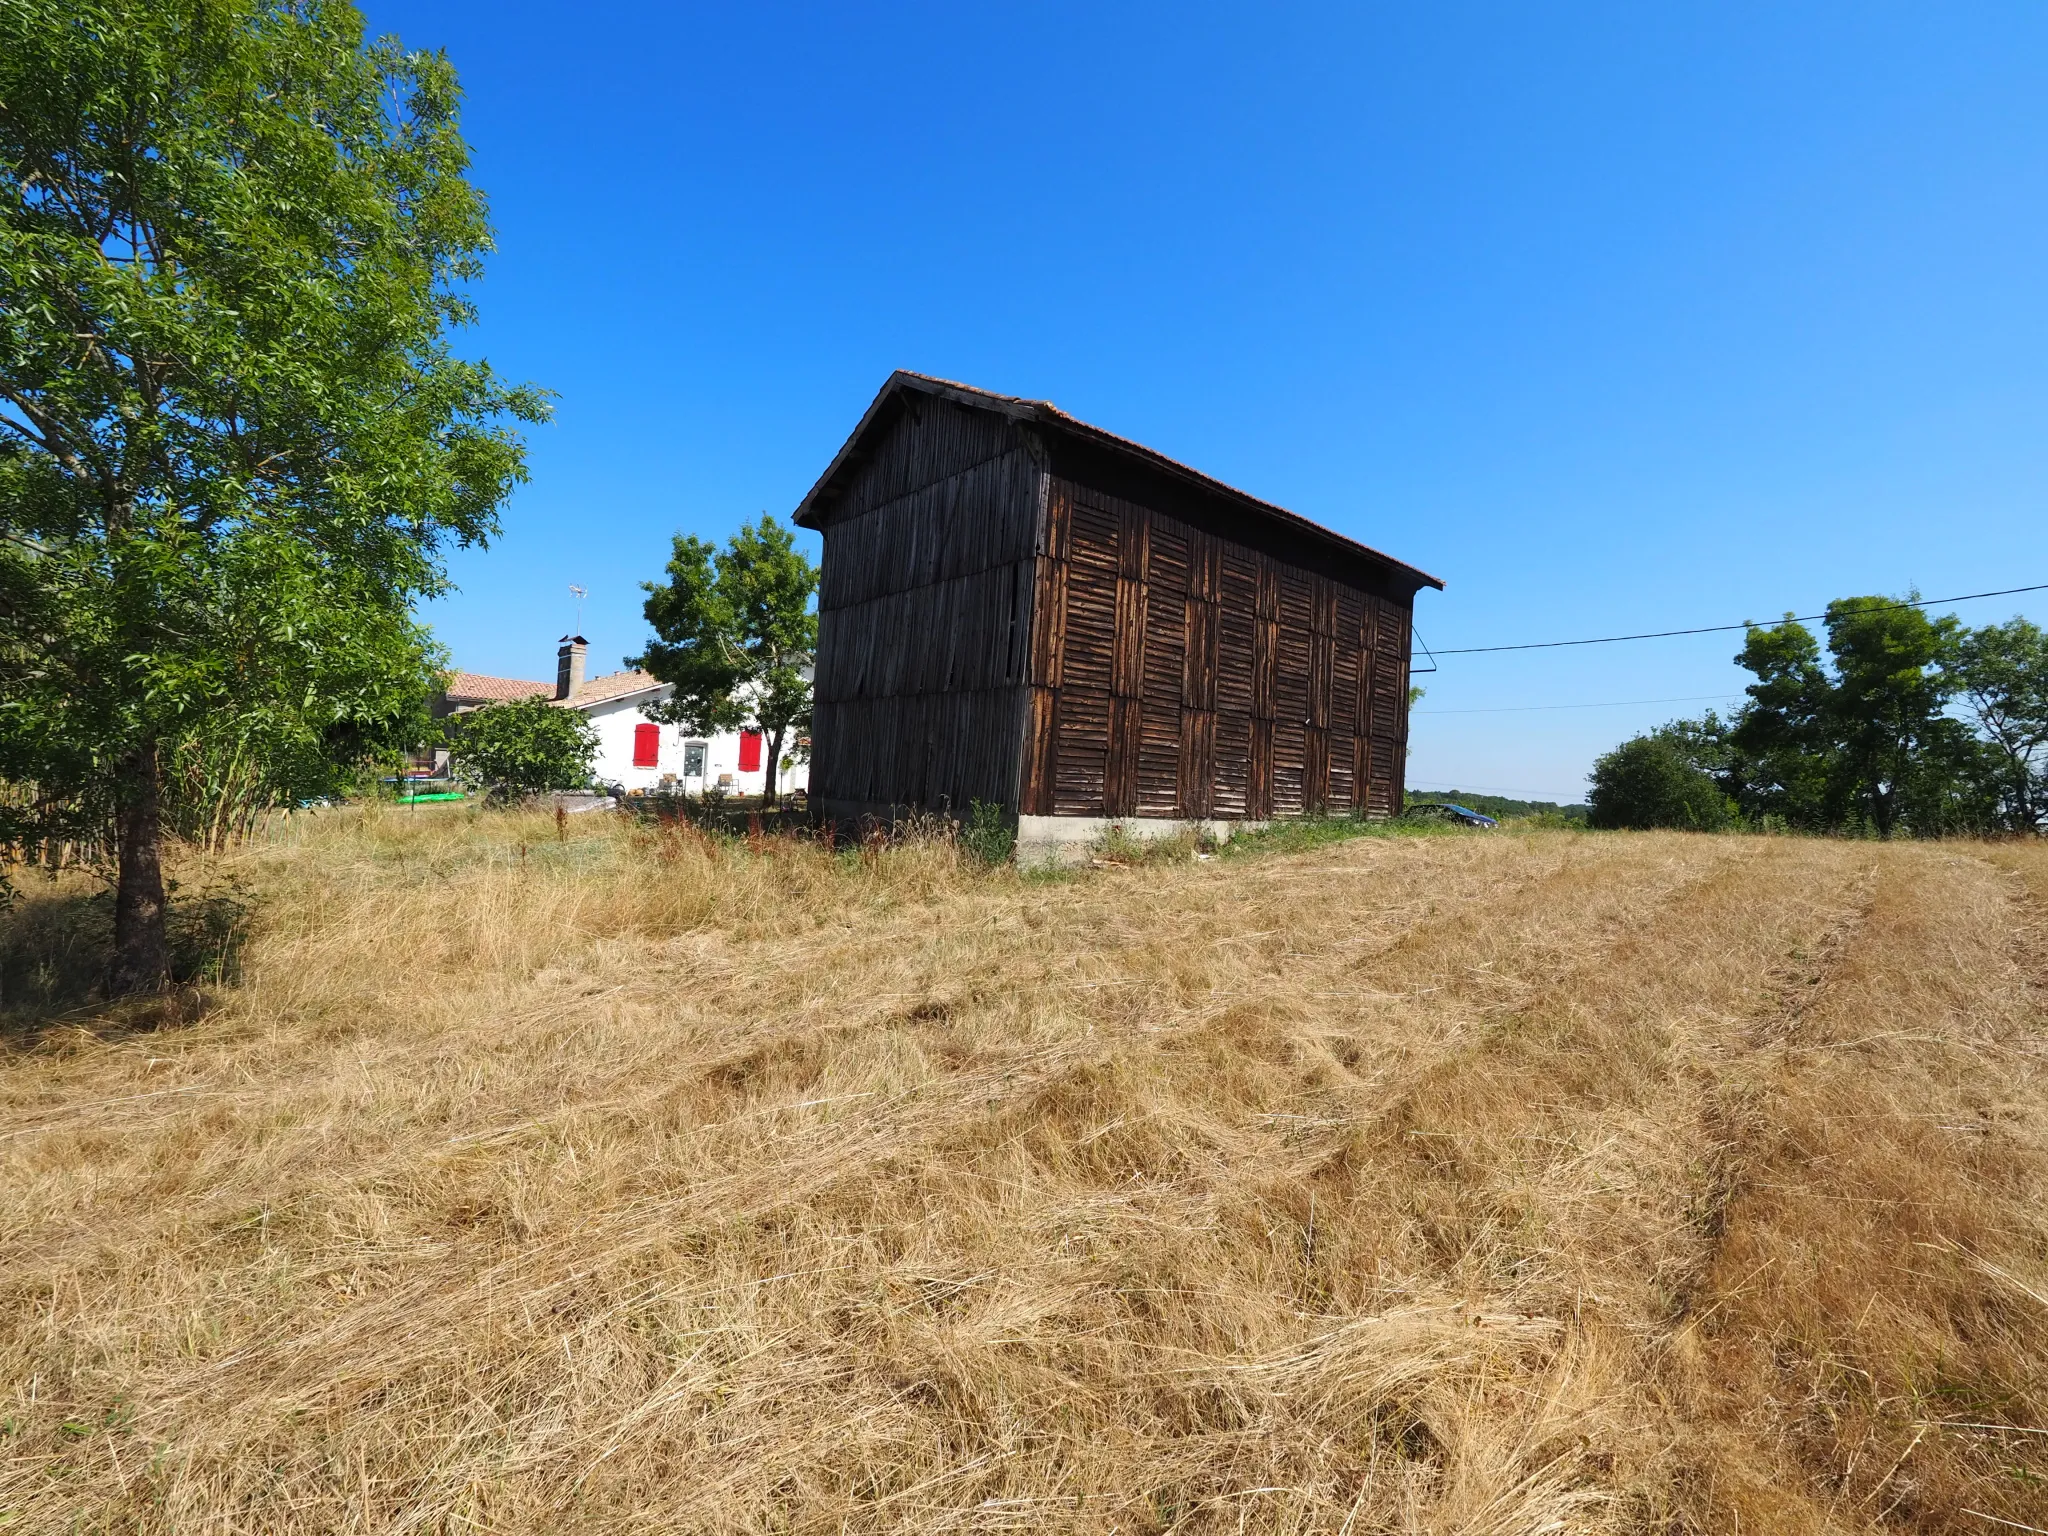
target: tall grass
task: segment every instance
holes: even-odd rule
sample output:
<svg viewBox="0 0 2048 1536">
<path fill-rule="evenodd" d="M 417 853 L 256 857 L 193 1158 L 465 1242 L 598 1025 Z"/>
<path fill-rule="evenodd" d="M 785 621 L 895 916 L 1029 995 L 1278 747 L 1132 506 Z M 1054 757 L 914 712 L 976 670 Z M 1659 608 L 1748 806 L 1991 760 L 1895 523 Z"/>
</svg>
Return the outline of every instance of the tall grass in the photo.
<svg viewBox="0 0 2048 1536">
<path fill-rule="evenodd" d="M 35 1026 L 0 1065 L 0 1508 L 25 1530 L 1953 1531 L 2048 1525 L 2048 1114 L 2042 1037 L 2048 861 L 2037 848 L 1557 833 L 1355 838 L 1286 855 L 1111 867 L 1053 884 L 987 868 L 946 839 L 847 848 L 422 807 L 297 818 L 188 877 L 248 892 L 238 973 L 193 1020 L 140 1033 L 89 1007 Z"/>
</svg>

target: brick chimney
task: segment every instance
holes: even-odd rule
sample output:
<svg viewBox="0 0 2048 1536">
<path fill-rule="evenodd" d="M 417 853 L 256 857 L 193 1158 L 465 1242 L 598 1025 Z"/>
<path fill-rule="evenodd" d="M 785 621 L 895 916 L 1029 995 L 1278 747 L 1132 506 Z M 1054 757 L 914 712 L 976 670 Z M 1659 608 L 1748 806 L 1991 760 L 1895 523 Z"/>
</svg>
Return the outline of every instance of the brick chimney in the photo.
<svg viewBox="0 0 2048 1536">
<path fill-rule="evenodd" d="M 573 698 L 583 687 L 588 642 L 580 635 L 563 636 L 558 652 L 558 663 L 555 698 L 560 701 Z"/>
</svg>

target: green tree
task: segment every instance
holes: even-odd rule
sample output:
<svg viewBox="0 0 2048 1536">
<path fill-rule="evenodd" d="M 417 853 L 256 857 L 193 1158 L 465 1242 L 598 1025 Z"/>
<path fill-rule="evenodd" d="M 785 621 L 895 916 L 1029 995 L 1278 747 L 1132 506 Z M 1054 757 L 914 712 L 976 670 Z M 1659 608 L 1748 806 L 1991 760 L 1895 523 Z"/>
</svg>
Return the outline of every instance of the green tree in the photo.
<svg viewBox="0 0 2048 1536">
<path fill-rule="evenodd" d="M 488 789 L 495 796 L 506 798 L 587 787 L 597 742 L 596 728 L 578 711 L 562 707 L 545 697 L 491 705 L 450 719 L 453 765 L 463 781 Z"/>
<path fill-rule="evenodd" d="M 1956 781 L 1973 767 L 1965 730 L 1944 713 L 1954 683 L 1943 664 L 1952 656 L 1961 625 L 1951 615 L 1931 620 L 1923 610 L 1883 597 L 1856 597 L 1829 603 L 1825 620 L 1835 680 L 1826 700 L 1835 751 L 1828 797 L 1832 822 L 1860 822 L 1887 838 L 1904 826 L 1923 832 L 1946 830 L 1956 799 Z"/>
<path fill-rule="evenodd" d="M 1592 772 L 1588 825 L 1605 829 L 1673 828 L 1706 831 L 1722 830 L 1734 819 L 1731 805 L 1715 780 L 1690 758 L 1684 737 L 1659 732 L 1635 737 L 1597 759 Z"/>
<path fill-rule="evenodd" d="M 0 7 L 0 754 L 10 838 L 58 830 L 100 838 L 110 848 L 116 899 L 115 989 L 153 985 L 168 969 L 160 856 L 168 763 L 197 753 L 215 766 L 243 756 L 269 793 L 291 793 L 413 729 L 436 666 L 413 604 L 444 589 L 445 548 L 484 540 L 524 461 L 508 419 L 542 420 L 546 399 L 451 353 L 447 332 L 473 318 L 462 289 L 490 245 L 484 200 L 466 181 L 455 76 L 445 58 L 364 42 L 361 17 L 341 0 L 6 0 Z"/>
<path fill-rule="evenodd" d="M 665 584 L 646 583 L 645 616 L 656 637 L 642 656 L 625 659 L 674 687 L 671 700 L 651 713 L 693 732 L 745 729 L 762 732 L 769 746 L 763 799 L 776 801 L 778 768 L 791 732 L 800 736 L 809 729 L 818 620 L 812 607 L 819 571 L 795 545 L 791 532 L 764 513 L 757 524 L 740 528 L 722 551 L 694 536 L 676 535 Z"/>
<path fill-rule="evenodd" d="M 1987 745 L 1992 780 L 2008 826 L 2038 833 L 2048 815 L 2048 633 L 2025 619 L 1963 633 L 1948 664 L 1957 694 Z"/>
<path fill-rule="evenodd" d="M 1788 616 L 1779 626 L 1751 626 L 1736 661 L 1759 679 L 1747 689 L 1749 701 L 1725 736 L 1728 753 L 1723 780 L 1748 816 L 1776 818 L 1793 827 L 1819 830 L 1831 825 L 1830 786 L 1837 778 L 1833 714 L 1833 683 L 1822 663 L 1815 635 Z"/>
<path fill-rule="evenodd" d="M 1953 617 L 1934 618 L 1894 598 L 1858 597 L 1831 602 L 1826 613 L 1827 659 L 1813 633 L 1797 622 L 1751 627 L 1736 661 L 1758 677 L 1724 741 L 1728 752 L 1718 774 L 1745 814 L 1815 831 L 1866 830 L 1884 836 L 1985 830 L 1999 819 L 2000 781 L 1994 748 L 1948 710 L 1963 683 L 1959 660 L 1968 650 L 1968 634 Z M 2003 685 L 2021 688 L 2007 703 L 2025 711 L 2019 671 L 1995 680 L 1989 652 L 1981 652 L 1987 701 Z"/>
<path fill-rule="evenodd" d="M 1708 710 L 1700 718 L 1673 720 L 1658 728 L 1653 734 L 1671 743 L 1690 765 L 1718 780 L 1725 780 L 1736 758 L 1730 740 L 1731 727 L 1714 710 Z"/>
</svg>

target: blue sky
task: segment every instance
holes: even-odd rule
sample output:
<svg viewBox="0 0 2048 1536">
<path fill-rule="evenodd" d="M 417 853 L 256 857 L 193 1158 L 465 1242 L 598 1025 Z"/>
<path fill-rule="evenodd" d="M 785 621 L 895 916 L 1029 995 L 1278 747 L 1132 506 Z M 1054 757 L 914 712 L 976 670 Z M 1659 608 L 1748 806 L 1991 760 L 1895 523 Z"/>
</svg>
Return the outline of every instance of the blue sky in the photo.
<svg viewBox="0 0 2048 1536">
<path fill-rule="evenodd" d="M 460 592 L 428 615 L 462 667 L 544 678 L 580 583 L 595 668 L 639 649 L 641 592 L 678 529 L 721 538 L 743 519 L 791 510 L 896 366 L 1055 403 L 1444 577 L 1449 590 L 1418 599 L 1420 635 L 1441 648 L 1761 619 L 1859 592 L 1952 594 L 2048 579 L 2048 7 L 2028 4 L 1589 5 L 675 7 L 388 1 L 366 8 L 372 29 L 450 52 L 468 91 L 466 126 L 499 234 L 468 348 L 560 395 L 496 545 L 453 561 Z M 1731 636 L 1444 661 L 1414 721 L 1410 782 L 1579 798 L 1592 756 L 1628 734 L 1742 688 Z M 1958 609 L 1978 623 L 2048 609 L 2037 594 Z"/>
</svg>

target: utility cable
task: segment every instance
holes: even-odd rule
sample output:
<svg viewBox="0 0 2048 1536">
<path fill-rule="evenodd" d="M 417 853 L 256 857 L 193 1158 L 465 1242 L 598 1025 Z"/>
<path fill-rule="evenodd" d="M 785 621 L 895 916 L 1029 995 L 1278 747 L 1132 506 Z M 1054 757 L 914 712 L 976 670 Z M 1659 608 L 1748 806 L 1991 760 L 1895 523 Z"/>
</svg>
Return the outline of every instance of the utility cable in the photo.
<svg viewBox="0 0 2048 1536">
<path fill-rule="evenodd" d="M 1668 698 L 1564 704 L 1411 711 L 1412 715 L 1441 715 L 1586 709 L 1672 703 L 1729 700 L 1744 697 L 1739 693 L 1725 693 L 1713 695 L 1672 697 Z"/>
<path fill-rule="evenodd" d="M 1410 666 L 1411 675 L 1419 673 L 1433 673 L 1438 670 L 1435 655 L 1431 653 L 1426 643 L 1422 638 L 1418 629 L 1413 625 L 1411 616 L 1410 632 L 1415 644 L 1421 646 L 1425 654 L 1429 656 L 1430 664 L 1427 668 L 1414 666 L 1411 651 Z"/>
<path fill-rule="evenodd" d="M 1433 662 L 1439 656 L 1492 653 L 1581 646 L 1744 630 L 1754 627 L 1767 627 L 1746 622 L 1677 630 L 1585 639 L 1448 649 L 1440 654 L 1425 650 Z M 2047 590 L 2048 583 L 1941 598 L 1887 603 L 1859 611 L 1874 612 L 1917 608 Z M 1787 618 L 1775 623 L 1824 621 L 1829 615 L 1821 613 Z"/>
</svg>

